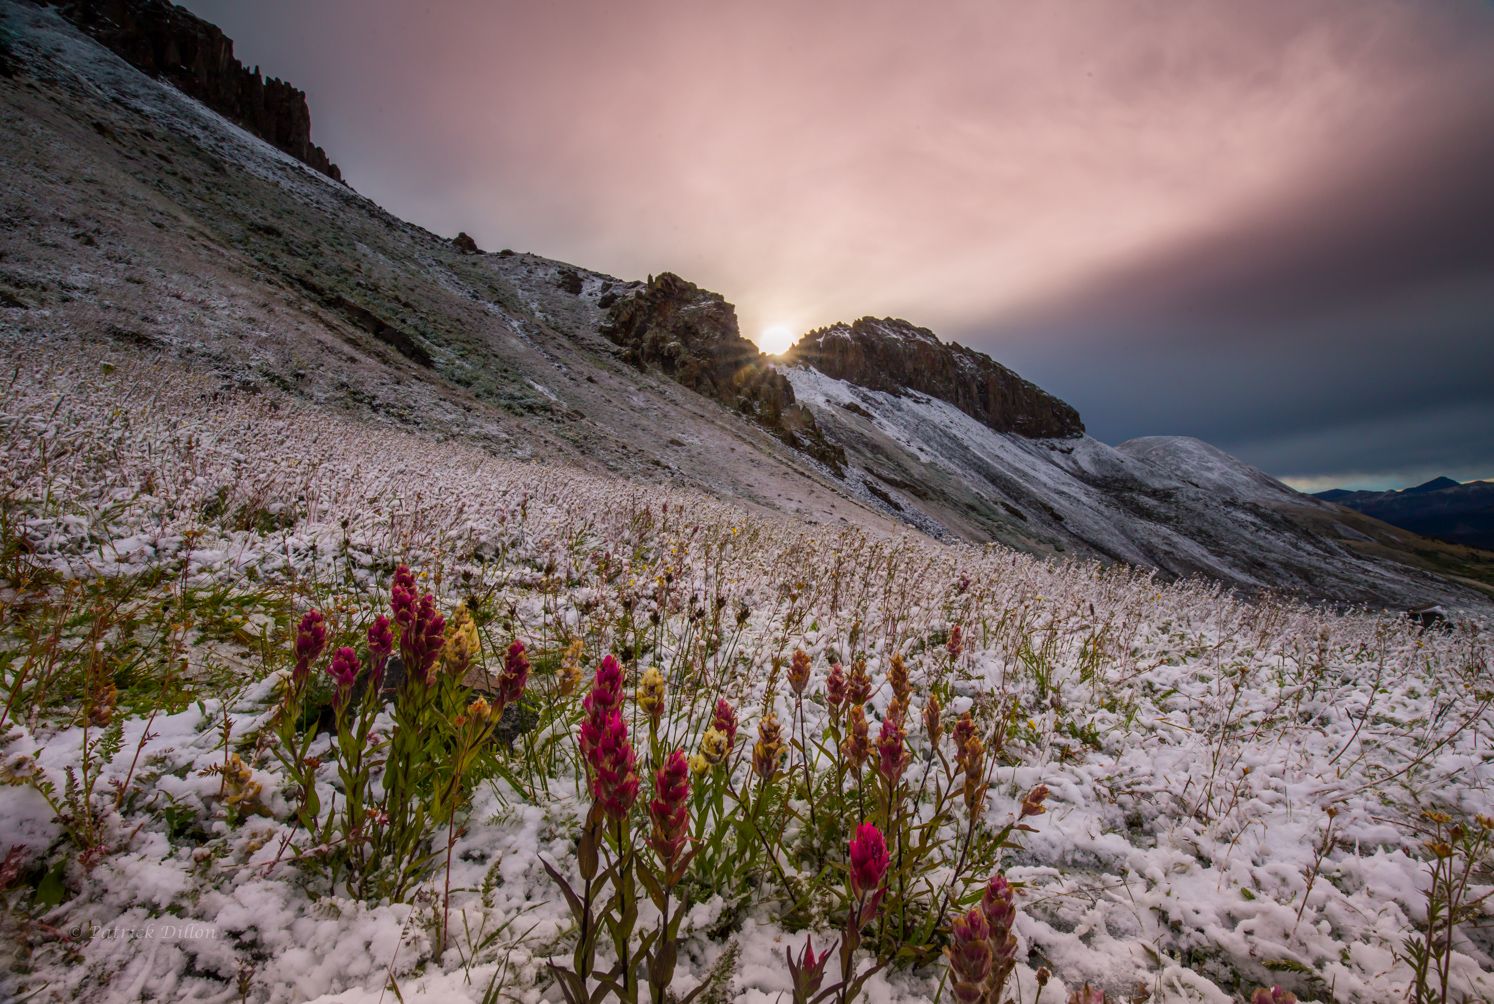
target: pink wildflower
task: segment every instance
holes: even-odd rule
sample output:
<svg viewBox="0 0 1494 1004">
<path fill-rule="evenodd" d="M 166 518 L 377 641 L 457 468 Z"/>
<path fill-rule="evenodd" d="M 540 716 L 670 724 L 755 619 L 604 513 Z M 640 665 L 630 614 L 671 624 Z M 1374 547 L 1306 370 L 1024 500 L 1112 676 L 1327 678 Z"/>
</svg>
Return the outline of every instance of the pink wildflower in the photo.
<svg viewBox="0 0 1494 1004">
<path fill-rule="evenodd" d="M 960 1004 L 976 1004 L 984 995 L 986 981 L 992 969 L 992 954 L 989 942 L 990 928 L 981 909 L 977 908 L 955 919 L 952 926 L 951 945 L 943 949 L 953 976 L 953 995 Z"/>
<path fill-rule="evenodd" d="M 337 650 L 327 671 L 332 678 L 339 691 L 338 697 L 339 701 L 343 700 L 353 684 L 361 667 L 353 648 L 343 647 Z"/>
<path fill-rule="evenodd" d="M 734 740 L 738 727 L 738 723 L 735 711 L 725 699 L 718 699 L 713 718 L 712 728 L 723 734 L 726 738 L 726 754 L 730 753 L 734 745 Z"/>
<path fill-rule="evenodd" d="M 596 809 L 608 818 L 618 822 L 625 820 L 638 795 L 639 781 L 636 771 L 636 757 L 629 743 L 626 726 L 619 711 L 614 711 L 609 714 L 598 740 L 588 758 L 592 776 L 592 791 Z"/>
<path fill-rule="evenodd" d="M 530 669 L 530 664 L 525 653 L 526 649 L 523 643 L 516 639 L 509 647 L 505 656 L 504 667 L 499 679 L 497 697 L 500 707 L 518 701 L 525 690 Z"/>
<path fill-rule="evenodd" d="M 304 682 L 309 674 L 311 664 L 319 658 L 325 649 L 327 642 L 326 626 L 323 616 L 319 611 L 312 609 L 305 614 L 298 625 L 294 648 L 296 660 L 292 678 L 298 684 Z"/>
<path fill-rule="evenodd" d="M 883 836 L 873 823 L 862 823 L 858 829 L 855 838 L 849 843 L 850 879 L 853 895 L 859 899 L 869 893 L 877 892 L 890 864 L 890 858 Z"/>
<path fill-rule="evenodd" d="M 877 744 L 878 759 L 877 769 L 890 787 L 895 786 L 900 779 L 910 759 L 905 744 L 905 735 L 900 717 L 890 714 L 882 721 Z"/>
<path fill-rule="evenodd" d="M 832 711 L 832 715 L 836 715 L 846 699 L 846 682 L 841 664 L 837 663 L 832 665 L 825 683 L 826 700 Z"/>
<path fill-rule="evenodd" d="M 652 830 L 648 842 L 657 855 L 667 880 L 674 876 L 688 839 L 689 764 L 683 752 L 675 749 L 655 773 L 654 786 L 655 797 L 649 802 L 648 809 Z"/>
</svg>

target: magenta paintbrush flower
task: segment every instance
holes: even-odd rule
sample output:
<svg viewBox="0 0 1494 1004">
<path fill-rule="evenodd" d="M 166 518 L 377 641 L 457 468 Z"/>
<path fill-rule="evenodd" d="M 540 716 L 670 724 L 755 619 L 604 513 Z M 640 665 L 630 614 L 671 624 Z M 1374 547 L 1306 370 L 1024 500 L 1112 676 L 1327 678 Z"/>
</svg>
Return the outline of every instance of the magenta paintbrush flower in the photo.
<svg viewBox="0 0 1494 1004">
<path fill-rule="evenodd" d="M 395 623 L 403 628 L 409 626 L 415 618 L 417 605 L 414 575 L 407 566 L 401 565 L 396 569 L 391 590 L 391 602 Z"/>
<path fill-rule="evenodd" d="M 992 969 L 992 954 L 990 944 L 990 928 L 983 912 L 977 908 L 955 919 L 952 926 L 951 944 L 943 950 L 951 969 L 954 998 L 962 1004 L 976 1004 L 984 995 L 986 981 Z"/>
<path fill-rule="evenodd" d="M 839 663 L 834 663 L 827 676 L 825 684 L 826 701 L 832 710 L 832 714 L 837 713 L 846 700 L 846 682 L 843 669 Z"/>
<path fill-rule="evenodd" d="M 499 680 L 497 696 L 501 706 L 518 701 L 526 688 L 530 667 L 524 644 L 516 639 L 509 647 L 505 656 L 504 667 Z"/>
<path fill-rule="evenodd" d="M 623 697 L 623 676 L 621 666 L 613 655 L 607 655 L 595 671 L 593 686 L 582 704 L 585 714 L 579 733 L 579 744 L 584 757 L 589 757 L 600 741 L 611 714 L 620 708 Z"/>
<path fill-rule="evenodd" d="M 878 761 L 877 766 L 878 771 L 890 787 L 895 786 L 900 779 L 910 759 L 905 743 L 905 731 L 898 717 L 890 714 L 882 721 L 877 744 Z"/>
<path fill-rule="evenodd" d="M 1014 891 L 1002 873 L 996 873 L 990 879 L 981 902 L 980 906 L 992 930 L 1006 930 L 1011 928 L 1016 914 Z"/>
<path fill-rule="evenodd" d="M 793 693 L 797 696 L 801 696 L 809 681 L 811 669 L 810 658 L 802 649 L 796 649 L 793 655 L 787 679 Z"/>
<path fill-rule="evenodd" d="M 636 772 L 636 758 L 628 739 L 627 728 L 619 711 L 613 711 L 609 715 L 596 744 L 588 757 L 592 778 L 592 791 L 597 810 L 614 821 L 624 821 L 637 797 L 640 782 Z"/>
<path fill-rule="evenodd" d="M 353 648 L 343 647 L 337 650 L 327 671 L 338 690 L 337 699 L 339 705 L 345 700 L 355 681 L 361 666 Z"/>
<path fill-rule="evenodd" d="M 383 674 L 387 661 L 393 650 L 394 640 L 389 618 L 379 614 L 367 631 L 367 637 L 371 666 L 371 684 L 374 690 L 378 690 L 382 684 Z"/>
<path fill-rule="evenodd" d="M 293 673 L 293 680 L 299 683 L 304 681 L 309 674 L 311 664 L 321 656 L 327 644 L 326 626 L 323 615 L 314 609 L 308 611 L 301 620 L 298 626 L 294 647 L 296 661 Z"/>
<path fill-rule="evenodd" d="M 434 598 L 430 593 L 421 597 L 410 618 L 403 628 L 400 638 L 401 655 L 404 661 L 407 678 L 421 679 L 427 686 L 434 682 L 435 666 L 444 643 L 445 618 L 435 609 Z M 399 622 L 401 614 L 397 609 L 395 622 Z"/>
<path fill-rule="evenodd" d="M 834 944 L 817 955 L 813 950 L 812 935 L 807 935 L 805 945 L 798 959 L 794 958 L 790 949 L 785 947 L 784 951 L 793 984 L 794 1000 L 797 1004 L 806 1004 L 815 997 L 823 983 L 826 963 L 834 947 Z"/>
<path fill-rule="evenodd" d="M 1087 980 L 1082 988 L 1071 993 L 1068 1004 L 1108 1004 L 1108 999 L 1102 990 L 1093 987 Z"/>
<path fill-rule="evenodd" d="M 883 835 L 873 823 L 863 823 L 858 829 L 855 837 L 849 844 L 850 876 L 853 895 L 859 898 L 878 889 L 888 869 L 890 859 Z"/>
<path fill-rule="evenodd" d="M 683 752 L 677 749 L 666 758 L 664 765 L 654 773 L 654 798 L 649 802 L 648 809 L 652 830 L 648 842 L 657 855 L 668 885 L 677 880 L 676 871 L 688 840 L 689 763 Z"/>
<path fill-rule="evenodd" d="M 712 727 L 726 737 L 726 754 L 730 754 L 734 744 L 734 740 L 738 727 L 738 723 L 735 711 L 725 699 L 718 699 L 714 713 Z"/>
</svg>

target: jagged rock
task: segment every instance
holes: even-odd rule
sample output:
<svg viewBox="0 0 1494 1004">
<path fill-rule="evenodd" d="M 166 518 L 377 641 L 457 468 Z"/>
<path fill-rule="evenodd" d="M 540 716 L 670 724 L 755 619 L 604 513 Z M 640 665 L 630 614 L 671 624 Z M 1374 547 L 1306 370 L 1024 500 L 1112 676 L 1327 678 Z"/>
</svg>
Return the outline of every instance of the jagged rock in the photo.
<svg viewBox="0 0 1494 1004">
<path fill-rule="evenodd" d="M 584 283 L 579 273 L 573 269 L 563 268 L 558 271 L 555 282 L 556 288 L 573 295 L 578 295 L 583 291 Z"/>
<path fill-rule="evenodd" d="M 1076 410 L 978 351 L 940 341 L 932 332 L 900 319 L 865 317 L 849 325 L 840 323 L 808 333 L 784 356 L 788 361 L 809 365 L 828 376 L 874 390 L 900 395 L 915 391 L 945 400 L 994 430 L 1034 438 L 1074 438 L 1082 435 L 1085 429 Z"/>
<path fill-rule="evenodd" d="M 625 358 L 640 370 L 654 365 L 687 388 L 714 399 L 759 423 L 787 444 L 823 462 L 840 475 L 845 462 L 844 449 L 826 439 L 809 410 L 796 403 L 792 386 L 753 342 L 740 336 L 734 307 L 722 297 L 666 272 L 612 304 L 600 328 L 602 334 L 625 350 Z"/>
<path fill-rule="evenodd" d="M 452 244 L 462 252 L 472 254 L 480 253 L 480 250 L 473 238 L 464 232 L 460 232 L 452 241 Z"/>
<path fill-rule="evenodd" d="M 343 181 L 339 170 L 310 138 L 310 115 L 304 92 L 277 78 L 262 79 L 257 66 L 251 72 L 233 55 L 233 43 L 221 29 L 164 0 L 69 0 L 58 8 L 64 17 L 141 71 L 163 79 L 278 148 L 337 181 Z"/>
</svg>

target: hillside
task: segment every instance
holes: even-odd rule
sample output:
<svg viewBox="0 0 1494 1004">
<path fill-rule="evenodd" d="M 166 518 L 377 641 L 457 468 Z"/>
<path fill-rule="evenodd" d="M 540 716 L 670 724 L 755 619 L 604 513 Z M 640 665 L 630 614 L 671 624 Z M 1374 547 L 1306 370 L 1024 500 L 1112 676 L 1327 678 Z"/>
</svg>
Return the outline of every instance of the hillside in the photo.
<svg viewBox="0 0 1494 1004">
<path fill-rule="evenodd" d="M 875 386 L 871 370 L 774 362 L 744 343 L 727 299 L 668 272 L 636 281 L 426 233 L 87 38 L 54 9 L 0 0 L 6 72 L 0 79 L 0 461 L 0 1000 L 292 1004 L 597 1000 L 762 1004 L 794 1000 L 794 969 L 826 951 L 821 988 L 859 1004 L 951 1001 L 949 946 L 1002 972 L 992 996 L 1024 1003 L 1233 1004 L 1275 985 L 1306 1003 L 1494 996 L 1494 941 L 1477 919 L 1494 845 L 1487 736 L 1494 725 L 1488 622 L 1475 592 L 1375 554 L 1374 520 L 1295 493 L 1204 443 L 1170 438 L 1107 446 L 1081 433 L 1021 428 L 1016 419 L 1074 412 L 985 357 L 918 336 L 928 379 Z M 1430 629 L 1381 604 L 1444 599 L 1453 618 Z M 1466 917 L 1447 939 L 1427 919 L 1445 906 Z M 1420 937 L 1449 976 L 1413 965 Z"/>
<path fill-rule="evenodd" d="M 1314 496 L 1420 535 L 1494 552 L 1494 482 L 1478 481 L 1461 484 L 1449 478 L 1440 477 L 1424 484 L 1399 491 L 1379 492 L 1332 490 Z"/>
<path fill-rule="evenodd" d="M 627 281 L 526 253 L 477 251 L 395 219 L 370 201 L 94 45 L 54 16 L 32 12 L 19 51 L 47 52 L 47 61 L 5 88 L 6 187 L 0 263 L 0 334 L 19 346 L 81 340 L 179 361 L 235 388 L 271 389 L 383 425 L 463 438 L 503 456 L 569 463 L 580 469 L 700 489 L 760 510 L 884 531 L 908 525 L 941 540 L 1004 544 L 1035 553 L 1144 563 L 1172 575 L 1206 575 L 1246 590 L 1277 589 L 1336 601 L 1395 606 L 1478 603 L 1477 594 L 1398 564 L 1368 560 L 1247 500 L 1218 498 L 1083 436 L 1077 413 L 978 353 L 944 346 L 931 333 L 908 326 L 898 369 L 880 369 L 892 390 L 877 390 L 849 356 L 833 366 L 827 349 L 815 358 L 846 381 L 805 366 L 776 364 L 739 335 L 732 305 L 676 276 Z M 889 338 L 887 323 L 847 326 L 865 353 Z"/>
</svg>

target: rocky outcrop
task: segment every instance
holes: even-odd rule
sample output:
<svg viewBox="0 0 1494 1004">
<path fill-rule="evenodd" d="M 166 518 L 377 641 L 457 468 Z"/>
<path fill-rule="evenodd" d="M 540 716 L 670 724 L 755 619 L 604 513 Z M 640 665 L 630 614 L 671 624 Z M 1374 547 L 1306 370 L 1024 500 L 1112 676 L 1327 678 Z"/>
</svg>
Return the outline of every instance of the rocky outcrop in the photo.
<svg viewBox="0 0 1494 1004">
<path fill-rule="evenodd" d="M 809 365 L 828 376 L 874 390 L 900 395 L 912 390 L 947 401 L 994 430 L 1034 438 L 1074 438 L 1082 435 L 1085 429 L 1075 409 L 976 350 L 941 342 L 932 332 L 899 319 L 865 317 L 849 325 L 841 323 L 810 332 L 785 354 L 787 361 Z"/>
<path fill-rule="evenodd" d="M 752 341 L 741 337 L 734 307 L 719 294 L 704 290 L 671 273 L 664 273 L 612 303 L 600 327 L 602 334 L 623 349 L 626 360 L 639 369 L 655 367 L 686 387 L 723 404 L 756 421 L 787 444 L 827 464 L 839 475 L 846 460 L 843 449 L 825 438 L 808 409 L 796 403 L 792 386 Z"/>
<path fill-rule="evenodd" d="M 339 170 L 310 138 L 310 114 L 304 92 L 277 78 L 263 79 L 257 68 L 249 70 L 233 55 L 233 43 L 219 28 L 164 0 L 69 0 L 58 7 L 64 17 L 141 71 L 162 79 L 285 152 L 335 180 L 343 181 Z"/>
</svg>

